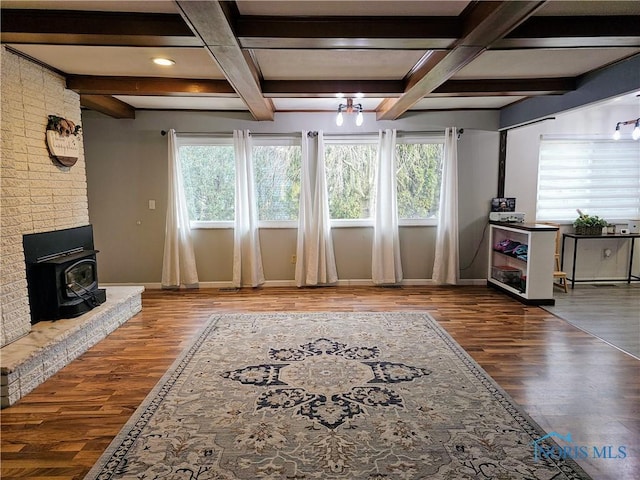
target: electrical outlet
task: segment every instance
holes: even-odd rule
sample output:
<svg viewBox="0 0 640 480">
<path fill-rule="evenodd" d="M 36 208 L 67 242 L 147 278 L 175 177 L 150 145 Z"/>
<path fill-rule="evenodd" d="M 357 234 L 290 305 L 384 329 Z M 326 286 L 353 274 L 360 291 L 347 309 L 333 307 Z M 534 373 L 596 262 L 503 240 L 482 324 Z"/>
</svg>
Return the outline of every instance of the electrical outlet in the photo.
<svg viewBox="0 0 640 480">
<path fill-rule="evenodd" d="M 291 257 L 291 264 L 295 264 L 297 261 L 297 257 L 294 253 Z"/>
</svg>

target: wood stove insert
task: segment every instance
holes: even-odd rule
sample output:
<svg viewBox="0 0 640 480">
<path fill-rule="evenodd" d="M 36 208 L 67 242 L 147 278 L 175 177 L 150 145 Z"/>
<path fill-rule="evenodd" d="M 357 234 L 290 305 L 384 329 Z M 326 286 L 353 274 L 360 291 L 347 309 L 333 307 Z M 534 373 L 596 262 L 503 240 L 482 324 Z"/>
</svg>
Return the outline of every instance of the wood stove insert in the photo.
<svg viewBox="0 0 640 480">
<path fill-rule="evenodd" d="M 27 278 L 31 312 L 32 324 L 44 320 L 53 320 L 76 317 L 91 310 L 106 301 L 106 290 L 98 288 L 97 253 L 93 246 L 93 234 L 91 225 L 70 229 L 26 235 L 23 239 L 27 272 Z"/>
</svg>

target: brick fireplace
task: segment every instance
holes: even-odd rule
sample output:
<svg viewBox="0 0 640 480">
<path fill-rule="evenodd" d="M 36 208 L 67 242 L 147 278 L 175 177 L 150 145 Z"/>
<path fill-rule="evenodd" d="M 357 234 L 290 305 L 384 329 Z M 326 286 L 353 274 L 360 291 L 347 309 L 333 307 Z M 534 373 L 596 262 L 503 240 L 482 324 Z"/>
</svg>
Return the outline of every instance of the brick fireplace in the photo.
<svg viewBox="0 0 640 480">
<path fill-rule="evenodd" d="M 0 333 L 0 346 L 4 346 L 29 333 L 31 323 L 23 247 L 23 235 L 80 226 L 89 224 L 85 162 L 82 141 L 77 163 L 71 168 L 57 165 L 51 160 L 45 142 L 45 133 L 49 114 L 56 114 L 81 124 L 80 102 L 78 94 L 65 88 L 65 78 L 8 51 L 2 46 L 2 82 L 1 86 L 2 106 L 2 124 L 1 219 L 2 223 L 0 252 L 2 257 L 0 281 L 2 323 Z"/>
<path fill-rule="evenodd" d="M 87 313 L 69 320 L 42 321 L 32 325 L 23 239 L 27 235 L 70 229 L 89 225 L 88 203 L 84 151 L 81 138 L 78 160 L 71 168 L 51 161 L 44 139 L 49 115 L 57 115 L 81 125 L 80 95 L 66 88 L 65 79 L 58 74 L 13 53 L 2 46 L 0 50 L 2 75 L 1 90 L 2 114 L 0 196 L 0 342 L 2 362 L 0 384 L 2 408 L 11 405 L 131 317 L 141 309 L 141 287 L 115 287 L 107 290 L 108 301 Z"/>
</svg>

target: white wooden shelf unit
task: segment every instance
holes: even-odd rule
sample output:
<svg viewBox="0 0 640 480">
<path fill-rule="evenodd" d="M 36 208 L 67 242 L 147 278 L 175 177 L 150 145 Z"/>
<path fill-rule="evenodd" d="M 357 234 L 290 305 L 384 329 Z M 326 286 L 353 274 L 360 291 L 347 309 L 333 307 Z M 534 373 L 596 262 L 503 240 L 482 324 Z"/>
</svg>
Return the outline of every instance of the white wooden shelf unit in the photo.
<svg viewBox="0 0 640 480">
<path fill-rule="evenodd" d="M 553 297 L 553 281 L 555 246 L 555 242 L 557 227 L 542 224 L 506 223 L 490 222 L 489 253 L 487 284 L 502 291 L 527 304 L 544 305 L 552 305 L 556 302 Z M 523 245 L 527 245 L 526 260 L 511 254 L 498 251 L 495 248 L 498 243 L 508 239 Z M 522 281 L 510 281 L 495 274 L 494 267 L 506 269 L 518 269 L 521 273 Z"/>
</svg>

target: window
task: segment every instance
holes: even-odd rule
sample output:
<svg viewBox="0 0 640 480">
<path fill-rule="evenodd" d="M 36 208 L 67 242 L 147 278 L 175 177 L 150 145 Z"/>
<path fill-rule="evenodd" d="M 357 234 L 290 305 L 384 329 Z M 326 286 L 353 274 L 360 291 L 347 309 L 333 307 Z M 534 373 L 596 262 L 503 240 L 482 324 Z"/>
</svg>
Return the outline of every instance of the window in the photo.
<svg viewBox="0 0 640 480">
<path fill-rule="evenodd" d="M 444 144 L 442 138 L 407 138 L 398 138 L 396 149 L 397 187 L 398 219 L 418 220 L 427 219 L 436 219 L 438 214 Z"/>
<path fill-rule="evenodd" d="M 235 156 L 232 136 L 216 137 L 184 136 L 178 138 L 178 146 L 188 211 L 192 226 L 201 227 L 220 226 L 229 227 L 235 218 Z M 266 137 L 256 136 L 253 140 L 253 158 L 256 195 L 260 221 L 296 221 L 298 216 L 300 187 L 301 155 L 300 140 L 292 137 Z"/>
<path fill-rule="evenodd" d="M 640 145 L 634 140 L 613 140 L 601 138 L 575 138 L 543 136 L 540 143 L 538 178 L 537 220 L 561 221 L 575 221 L 578 209 L 588 214 L 597 215 L 609 221 L 626 221 L 635 218 L 640 218 Z"/>
<path fill-rule="evenodd" d="M 325 138 L 325 167 L 329 202 L 330 218 L 343 220 L 370 219 L 372 215 L 374 184 L 377 153 L 377 137 L 350 137 L 346 138 L 334 137 Z"/>
<path fill-rule="evenodd" d="M 178 136 L 178 147 L 188 212 L 193 227 L 231 227 L 235 216 L 235 160 L 233 138 L 229 136 Z M 373 210 L 378 140 L 377 134 L 352 136 L 325 136 L 325 159 L 330 215 L 332 220 L 352 226 L 361 221 L 370 226 Z M 299 201 L 301 190 L 301 149 L 299 136 L 257 135 L 253 137 L 253 151 L 254 181 L 259 219 L 262 227 L 292 227 L 298 219 Z M 444 143 L 441 137 L 399 137 L 396 144 L 398 213 L 403 224 L 424 224 L 437 218 Z"/>
<path fill-rule="evenodd" d="M 178 137 L 177 141 L 188 213 L 191 222 L 234 222 L 235 210 L 235 162 L 233 142 L 233 138 L 216 138 Z"/>
<path fill-rule="evenodd" d="M 253 155 L 256 195 L 260 221 L 296 221 L 298 217 L 301 182 L 301 149 L 299 140 L 291 138 L 259 138 L 254 138 Z"/>
<path fill-rule="evenodd" d="M 325 137 L 325 159 L 331 218 L 335 220 L 367 220 L 372 218 L 372 209 L 375 192 L 375 171 L 377 163 L 377 136 L 359 136 L 355 137 Z M 436 219 L 438 212 L 444 142 L 443 137 L 407 136 L 398 136 L 396 150 L 398 215 L 404 224 L 413 224 Z"/>
</svg>

